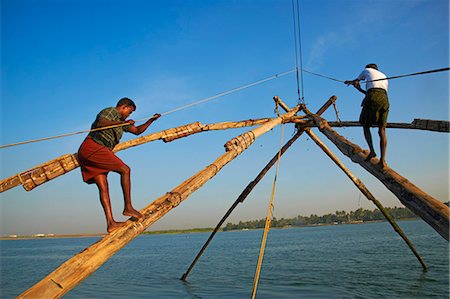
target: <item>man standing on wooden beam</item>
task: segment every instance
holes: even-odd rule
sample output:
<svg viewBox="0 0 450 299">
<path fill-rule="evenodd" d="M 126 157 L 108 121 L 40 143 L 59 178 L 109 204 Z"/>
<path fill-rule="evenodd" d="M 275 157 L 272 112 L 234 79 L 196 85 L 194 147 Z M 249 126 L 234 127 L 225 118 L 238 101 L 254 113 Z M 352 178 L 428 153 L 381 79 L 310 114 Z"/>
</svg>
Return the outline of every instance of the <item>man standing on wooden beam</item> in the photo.
<svg viewBox="0 0 450 299">
<path fill-rule="evenodd" d="M 135 104 L 130 98 L 121 98 L 115 107 L 104 108 L 97 116 L 93 124 L 91 129 L 95 129 L 103 127 L 110 127 L 106 129 L 91 131 L 81 145 L 78 152 L 78 159 L 81 167 L 81 171 L 84 182 L 91 184 L 95 183 L 99 190 L 100 199 L 105 215 L 107 223 L 107 231 L 111 232 L 120 227 L 124 223 L 115 221 L 113 217 L 111 206 L 107 176 L 110 171 L 120 174 L 121 178 L 121 184 L 125 203 L 123 215 L 133 217 L 138 219 L 142 218 L 142 214 L 132 206 L 131 197 L 130 169 L 121 159 L 116 156 L 112 150 L 119 142 L 124 131 L 138 135 L 144 132 L 150 125 L 155 120 L 162 115 L 156 114 L 142 125 L 135 126 L 133 120 L 125 120 L 137 109 Z"/>
<path fill-rule="evenodd" d="M 354 80 L 345 81 L 345 84 L 352 85 L 361 92 L 365 94 L 365 97 L 362 104 L 362 110 L 359 121 L 363 125 L 364 135 L 370 150 L 369 154 L 366 159 L 367 161 L 376 156 L 371 135 L 370 128 L 373 125 L 377 125 L 379 129 L 380 145 L 381 156 L 379 162 L 380 167 L 384 168 L 386 164 L 385 159 L 387 142 L 386 133 L 386 126 L 389 109 L 389 102 L 387 93 L 388 87 L 388 81 L 386 75 L 379 71 L 376 64 L 371 63 L 367 65 L 358 77 Z M 359 82 L 365 79 L 366 85 L 366 90 L 363 90 L 360 86 Z"/>
</svg>

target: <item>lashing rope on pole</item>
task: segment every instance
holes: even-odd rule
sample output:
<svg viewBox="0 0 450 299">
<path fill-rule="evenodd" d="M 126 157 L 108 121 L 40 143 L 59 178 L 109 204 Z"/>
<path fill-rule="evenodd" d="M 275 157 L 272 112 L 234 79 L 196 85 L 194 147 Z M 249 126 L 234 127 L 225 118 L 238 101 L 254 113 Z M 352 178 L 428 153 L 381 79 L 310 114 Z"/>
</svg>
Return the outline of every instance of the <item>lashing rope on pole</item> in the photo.
<svg viewBox="0 0 450 299">
<path fill-rule="evenodd" d="M 279 78 L 288 74 L 295 72 L 296 69 L 276 74 L 272 76 L 256 81 L 252 83 L 229 90 L 215 95 L 180 107 L 171 110 L 163 113 L 162 112 L 161 116 L 167 115 L 183 109 L 184 109 L 219 98 L 232 93 L 275 79 Z M 14 143 L 3 145 L 0 146 L 0 149 L 21 145 L 38 142 L 54 139 L 66 137 L 74 135 L 93 132 L 103 130 L 125 126 L 130 124 L 126 122 L 124 123 L 107 126 L 93 129 L 80 131 L 64 134 L 47 137 Z M 150 119 L 155 118 L 155 116 L 150 117 L 138 120 L 136 122 L 146 121 Z"/>
</svg>

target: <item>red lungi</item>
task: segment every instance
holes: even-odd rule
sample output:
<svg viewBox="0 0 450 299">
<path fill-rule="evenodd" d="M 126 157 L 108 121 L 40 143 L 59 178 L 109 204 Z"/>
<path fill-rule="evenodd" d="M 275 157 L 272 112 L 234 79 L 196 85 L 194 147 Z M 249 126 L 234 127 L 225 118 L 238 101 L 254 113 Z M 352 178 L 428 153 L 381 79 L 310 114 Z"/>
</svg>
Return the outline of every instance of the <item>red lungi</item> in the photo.
<svg viewBox="0 0 450 299">
<path fill-rule="evenodd" d="M 119 158 L 115 155 L 113 151 L 106 147 L 97 143 L 91 138 L 88 137 L 84 140 L 79 149 L 78 154 L 78 160 L 80 164 L 83 181 L 89 184 L 95 183 L 93 178 L 100 174 L 107 174 L 108 172 L 117 170 L 126 164 Z"/>
</svg>

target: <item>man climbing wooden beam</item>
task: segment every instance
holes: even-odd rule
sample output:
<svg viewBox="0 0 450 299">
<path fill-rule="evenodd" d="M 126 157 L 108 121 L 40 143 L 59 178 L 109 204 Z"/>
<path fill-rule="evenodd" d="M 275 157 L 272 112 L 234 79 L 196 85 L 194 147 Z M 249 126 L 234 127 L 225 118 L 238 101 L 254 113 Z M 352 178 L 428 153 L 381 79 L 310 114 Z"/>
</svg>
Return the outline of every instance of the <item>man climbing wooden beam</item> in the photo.
<svg viewBox="0 0 450 299">
<path fill-rule="evenodd" d="M 292 116 L 299 111 L 299 105 L 287 113 L 276 118 L 227 142 L 225 146 L 226 148 L 226 153 L 217 158 L 214 162 L 181 184 L 140 211 L 144 216 L 142 220 L 135 222 L 128 220 L 125 225 L 112 232 L 88 248 L 87 248 L 64 263 L 42 280 L 20 295 L 18 298 L 59 298 L 65 294 L 94 272 L 113 255 L 123 247 L 135 238 L 152 224 L 163 216 L 179 204 L 213 177 L 227 164 L 239 155 L 252 144 L 255 139 L 283 122 L 283 120 Z"/>
</svg>

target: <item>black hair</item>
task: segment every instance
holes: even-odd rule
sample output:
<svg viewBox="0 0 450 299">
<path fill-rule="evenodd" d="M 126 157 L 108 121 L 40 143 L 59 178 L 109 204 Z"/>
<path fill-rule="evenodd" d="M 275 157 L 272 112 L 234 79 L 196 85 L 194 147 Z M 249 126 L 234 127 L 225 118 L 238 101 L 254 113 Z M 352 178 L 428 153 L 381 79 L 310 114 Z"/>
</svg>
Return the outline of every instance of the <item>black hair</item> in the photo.
<svg viewBox="0 0 450 299">
<path fill-rule="evenodd" d="M 131 106 L 135 108 L 133 109 L 136 109 L 136 106 L 134 102 L 130 99 L 125 97 L 125 98 L 120 99 L 117 104 L 116 106 L 118 107 L 123 105 L 127 106 Z"/>
<path fill-rule="evenodd" d="M 364 68 L 372 68 L 376 70 L 378 70 L 378 66 L 376 64 L 372 63 L 369 64 L 365 66 L 367 67 Z"/>
</svg>

